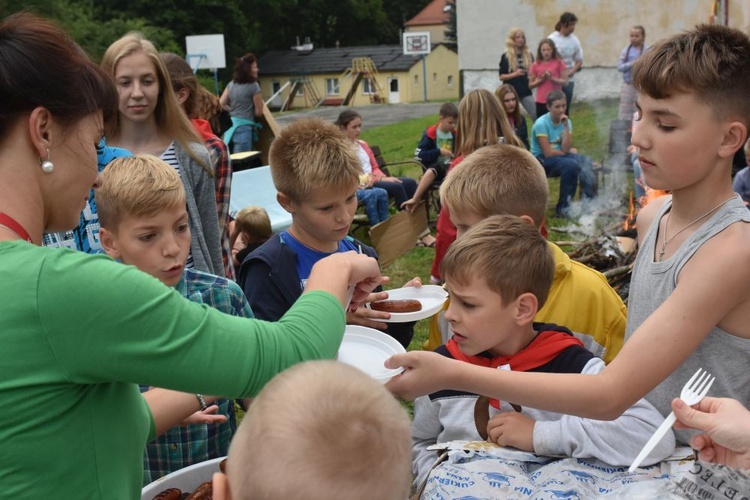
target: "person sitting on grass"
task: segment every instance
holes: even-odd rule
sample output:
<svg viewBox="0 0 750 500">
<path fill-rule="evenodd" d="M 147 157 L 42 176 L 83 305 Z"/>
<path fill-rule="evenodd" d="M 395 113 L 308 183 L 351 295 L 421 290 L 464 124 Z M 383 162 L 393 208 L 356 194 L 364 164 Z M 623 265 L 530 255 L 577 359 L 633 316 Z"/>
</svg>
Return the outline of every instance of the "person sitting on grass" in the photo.
<svg viewBox="0 0 750 500">
<path fill-rule="evenodd" d="M 185 267 L 191 243 L 184 189 L 178 173 L 169 165 L 155 156 L 139 155 L 114 160 L 102 171 L 102 185 L 97 191 L 97 202 L 101 226 L 100 233 L 102 245 L 107 255 L 128 265 L 132 265 L 178 291 L 184 297 L 192 301 L 208 305 L 228 314 L 252 319 L 253 314 L 239 286 L 231 280 Z M 216 402 L 219 414 L 224 416 L 224 422 L 207 425 L 198 424 L 174 428 L 147 444 L 144 459 L 144 485 L 165 475 L 189 465 L 226 455 L 236 425 L 233 400 L 221 399 Z M 149 391 L 149 386 L 141 386 L 141 392 Z"/>
<path fill-rule="evenodd" d="M 559 90 L 554 90 L 547 95 L 547 107 L 549 112 L 539 117 L 535 122 L 532 128 L 531 141 L 531 152 L 543 166 L 548 177 L 560 177 L 560 189 L 558 201 L 556 207 L 556 217 L 567 218 L 571 217 L 570 206 L 578 188 L 579 178 L 583 199 L 592 200 L 596 195 L 596 181 L 591 160 L 587 156 L 578 154 L 573 142 L 573 125 L 565 111 L 566 107 L 565 94 Z"/>
<path fill-rule="evenodd" d="M 515 216 L 492 216 L 476 224 L 452 244 L 441 264 L 441 272 L 451 297 L 451 303 L 445 315 L 453 331 L 452 339 L 435 351 L 446 357 L 479 366 L 518 371 L 595 374 L 605 368 L 604 362 L 583 347 L 583 343 L 562 326 L 534 322 L 537 310 L 543 306 L 555 273 L 555 262 L 548 243 L 531 223 Z M 663 421 L 661 414 L 645 400 L 640 400 L 614 421 L 589 420 L 525 407 L 463 391 L 440 391 L 416 399 L 414 404 L 413 439 L 413 470 L 417 486 L 426 480 L 437 456 L 428 446 L 453 440 L 488 441 L 541 455 L 561 455 L 582 458 L 594 458 L 615 466 L 629 465 L 638 454 L 644 442 L 652 435 Z M 674 435 L 670 433 L 647 457 L 647 464 L 657 463 L 674 453 Z M 451 176 L 467 167 L 463 164 Z"/>
<path fill-rule="evenodd" d="M 261 500 L 305 498 L 335 500 L 379 500 L 383 499 L 404 500 L 409 496 L 411 440 L 410 419 L 403 407 L 376 381 L 355 368 L 339 362 L 323 361 L 299 364 L 283 372 L 270 381 L 253 402 L 241 424 L 230 447 L 225 474 L 216 472 L 213 477 L 213 499 L 218 500 Z"/>
<path fill-rule="evenodd" d="M 548 182 L 543 170 L 531 154 L 523 149 L 504 145 L 482 147 L 454 169 L 441 187 L 441 196 L 457 229 L 459 237 L 475 224 L 492 215 L 512 215 L 520 217 L 539 230 L 543 221 L 548 199 Z M 572 259 L 556 245 L 550 242 L 549 247 L 555 260 L 555 275 L 545 304 L 540 306 L 534 321 L 564 325 L 572 330 L 584 343 L 585 347 L 608 363 L 614 359 L 624 343 L 627 310 L 622 300 L 601 273 Z M 431 350 L 448 341 L 452 334 L 447 323 L 437 315 L 431 320 L 429 341 L 425 348 Z"/>
<path fill-rule="evenodd" d="M 288 229 L 272 237 L 248 256 L 240 266 L 239 281 L 256 316 L 267 321 L 275 321 L 282 317 L 303 292 L 312 266 L 327 255 L 354 250 L 376 258 L 375 250 L 348 235 L 357 206 L 356 192 L 362 167 L 349 140 L 335 125 L 316 118 L 307 118 L 298 120 L 284 128 L 272 144 L 269 155 L 271 172 L 279 203 L 292 216 L 292 224 Z M 406 347 L 412 340 L 414 323 L 385 323 L 378 320 L 390 318 L 391 314 L 362 307 L 355 312 L 347 311 L 347 323 L 383 329 Z M 387 293 L 381 292 L 371 296 L 373 300 L 387 299 Z M 421 285 L 419 278 L 415 278 L 406 285 Z"/>
</svg>

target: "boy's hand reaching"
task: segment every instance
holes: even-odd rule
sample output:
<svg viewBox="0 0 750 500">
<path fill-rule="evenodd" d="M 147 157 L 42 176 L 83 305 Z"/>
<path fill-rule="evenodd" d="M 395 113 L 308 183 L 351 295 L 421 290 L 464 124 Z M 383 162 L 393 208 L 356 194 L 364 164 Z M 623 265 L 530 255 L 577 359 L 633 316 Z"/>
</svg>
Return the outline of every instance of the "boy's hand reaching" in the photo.
<svg viewBox="0 0 750 500">
<path fill-rule="evenodd" d="M 439 354 L 427 351 L 413 351 L 395 355 L 385 361 L 385 367 L 392 369 L 404 367 L 404 372 L 392 379 L 384 386 L 395 395 L 403 399 L 412 400 L 419 396 L 426 395 L 441 389 L 451 388 L 449 382 L 455 379 L 454 372 L 467 364 L 460 361 L 453 360 Z"/>
<path fill-rule="evenodd" d="M 204 409 L 196 412 L 184 419 L 180 425 L 184 426 L 196 424 L 217 424 L 227 422 L 227 416 L 220 414 L 216 414 L 219 408 L 217 405 L 213 404 Z"/>
<path fill-rule="evenodd" d="M 535 421 L 529 417 L 520 413 L 514 412 L 503 412 L 496 415 L 489 421 L 487 426 L 488 440 L 502 446 L 511 446 L 524 451 L 534 452 L 533 439 L 533 432 Z"/>
</svg>

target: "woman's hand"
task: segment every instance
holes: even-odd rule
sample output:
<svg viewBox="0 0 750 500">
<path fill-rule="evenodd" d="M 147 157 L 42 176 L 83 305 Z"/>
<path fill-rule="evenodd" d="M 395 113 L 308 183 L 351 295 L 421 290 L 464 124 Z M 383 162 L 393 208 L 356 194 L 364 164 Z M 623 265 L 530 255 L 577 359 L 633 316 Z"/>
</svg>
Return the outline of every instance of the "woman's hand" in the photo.
<svg viewBox="0 0 750 500">
<path fill-rule="evenodd" d="M 400 208 L 409 212 L 410 213 L 414 213 L 414 212 L 419 205 L 419 204 L 421 200 L 420 200 L 413 198 L 402 203 Z"/>
</svg>

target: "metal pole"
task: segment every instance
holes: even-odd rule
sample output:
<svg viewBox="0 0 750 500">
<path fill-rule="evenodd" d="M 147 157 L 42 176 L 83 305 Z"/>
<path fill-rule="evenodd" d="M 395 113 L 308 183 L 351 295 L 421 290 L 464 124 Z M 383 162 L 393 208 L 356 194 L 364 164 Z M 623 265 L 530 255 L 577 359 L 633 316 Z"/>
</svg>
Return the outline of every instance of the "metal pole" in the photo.
<svg viewBox="0 0 750 500">
<path fill-rule="evenodd" d="M 424 101 L 427 102 L 427 83 L 426 62 L 426 58 L 425 54 L 422 54 L 423 77 L 424 97 Z"/>
</svg>

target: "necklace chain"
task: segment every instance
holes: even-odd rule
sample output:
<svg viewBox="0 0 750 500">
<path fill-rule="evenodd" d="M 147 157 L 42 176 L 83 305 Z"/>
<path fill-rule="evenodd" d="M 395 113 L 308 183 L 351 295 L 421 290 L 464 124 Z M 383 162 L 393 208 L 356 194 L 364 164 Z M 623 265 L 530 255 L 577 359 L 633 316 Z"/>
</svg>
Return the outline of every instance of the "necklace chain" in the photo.
<svg viewBox="0 0 750 500">
<path fill-rule="evenodd" d="M 662 261 L 665 251 L 666 246 L 679 235 L 687 229 L 705 218 L 730 201 L 736 198 L 736 195 L 733 196 L 725 200 L 718 205 L 703 214 L 677 231 L 672 237 L 668 237 L 668 226 L 671 216 L 671 209 L 667 216 L 664 229 L 664 239 L 659 252 L 659 261 Z"/>
</svg>

